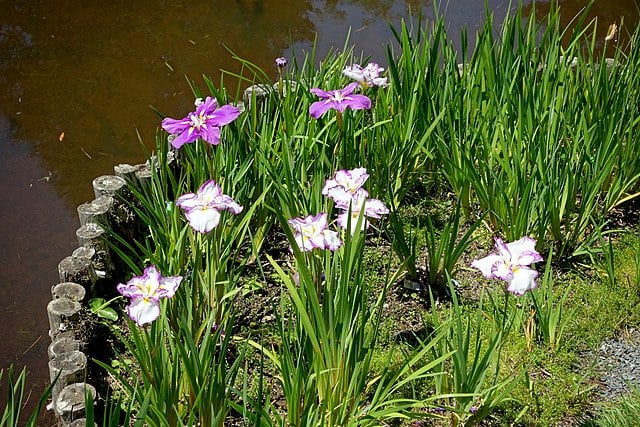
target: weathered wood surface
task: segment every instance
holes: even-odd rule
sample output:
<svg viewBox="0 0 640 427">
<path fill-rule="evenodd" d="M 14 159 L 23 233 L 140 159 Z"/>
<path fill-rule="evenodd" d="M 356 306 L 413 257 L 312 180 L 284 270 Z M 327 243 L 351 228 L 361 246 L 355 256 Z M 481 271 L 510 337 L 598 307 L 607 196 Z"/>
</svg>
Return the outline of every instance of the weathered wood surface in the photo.
<svg viewBox="0 0 640 427">
<path fill-rule="evenodd" d="M 50 329 L 49 333 L 52 340 L 53 340 L 59 337 L 61 333 L 72 329 L 72 325 L 79 322 L 80 318 L 81 304 L 68 298 L 59 298 L 49 302 L 47 306 L 47 312 L 49 321 Z"/>
<path fill-rule="evenodd" d="M 108 225 L 109 221 L 109 215 L 108 217 L 109 210 L 114 206 L 114 199 L 110 196 L 101 196 L 90 202 L 84 203 L 78 206 L 77 210 L 80 223 L 81 226 L 91 222 L 97 223 L 103 225 Z"/>
<path fill-rule="evenodd" d="M 84 300 L 86 293 L 85 288 L 77 283 L 71 282 L 64 282 L 56 284 L 52 287 L 51 291 L 53 299 L 66 298 L 70 299 L 74 301 L 80 302 Z"/>
<path fill-rule="evenodd" d="M 91 293 L 92 287 L 96 282 L 97 278 L 91 259 L 84 257 L 67 256 L 59 263 L 58 268 L 60 282 L 74 282 L 82 285 L 89 294 Z"/>
<path fill-rule="evenodd" d="M 114 196 L 117 194 L 121 194 L 122 190 L 126 187 L 126 180 L 116 175 L 104 175 L 98 177 L 93 180 L 93 185 L 95 197 L 98 198 L 102 196 Z"/>
<path fill-rule="evenodd" d="M 68 337 L 63 337 L 55 340 L 49 345 L 48 349 L 48 353 L 49 359 L 52 359 L 60 357 L 65 353 L 77 351 L 82 351 L 82 342 L 74 338 Z"/>
<path fill-rule="evenodd" d="M 86 355 L 82 352 L 77 350 L 62 353 L 51 359 L 48 364 L 50 375 L 50 380 L 53 385 L 52 390 L 52 397 L 55 399 L 67 385 L 83 381 L 86 375 L 87 359 Z"/>
<path fill-rule="evenodd" d="M 92 385 L 84 383 L 75 383 L 67 386 L 61 390 L 57 397 L 53 402 L 53 408 L 55 412 L 60 418 L 63 423 L 70 423 L 86 416 L 86 410 L 85 399 L 89 396 L 94 403 L 97 398 L 97 394 L 95 389 Z"/>
</svg>

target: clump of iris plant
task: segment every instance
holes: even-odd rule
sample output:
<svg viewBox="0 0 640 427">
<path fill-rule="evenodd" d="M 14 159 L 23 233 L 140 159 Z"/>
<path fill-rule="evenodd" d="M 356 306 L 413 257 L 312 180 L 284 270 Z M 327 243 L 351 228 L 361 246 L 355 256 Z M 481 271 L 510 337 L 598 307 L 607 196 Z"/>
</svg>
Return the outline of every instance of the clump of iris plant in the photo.
<svg viewBox="0 0 640 427">
<path fill-rule="evenodd" d="M 188 114 L 185 118 L 181 119 L 166 118 L 162 120 L 161 126 L 165 131 L 176 136 L 169 140 L 172 146 L 177 149 L 184 145 L 195 141 L 201 139 L 210 144 L 217 145 L 220 143 L 220 127 L 229 124 L 239 116 L 240 112 L 236 107 L 230 105 L 226 105 L 219 107 L 215 98 L 210 97 L 206 97 L 204 101 L 200 99 L 196 100 L 196 110 Z"/>
<path fill-rule="evenodd" d="M 288 222 L 295 231 L 294 238 L 300 250 L 305 252 L 315 249 L 323 249 L 336 250 L 341 246 L 342 242 L 339 238 L 337 232 L 328 229 L 327 214 L 322 212 L 314 216 L 312 215 L 302 218 L 291 218 Z"/>
<path fill-rule="evenodd" d="M 155 266 L 151 265 L 145 269 L 142 276 L 136 276 L 131 279 L 125 284 L 118 284 L 117 289 L 120 294 L 130 299 L 130 304 L 125 308 L 129 316 L 139 327 L 152 322 L 157 319 L 160 313 L 160 299 L 173 297 L 178 287 L 182 280 L 182 276 L 173 276 L 163 277 Z"/>
<path fill-rule="evenodd" d="M 335 109 L 339 114 L 338 118 L 348 108 L 355 110 L 371 108 L 371 100 L 365 95 L 353 93 L 360 86 L 354 82 L 341 89 L 328 91 L 324 91 L 318 88 L 313 88 L 309 91 L 322 99 L 311 104 L 309 108 L 309 113 L 313 118 L 317 119 L 330 109 Z"/>
<path fill-rule="evenodd" d="M 221 187 L 214 180 L 210 180 L 203 183 L 200 187 L 197 193 L 188 193 L 181 196 L 176 200 L 176 205 L 183 209 L 191 227 L 195 230 L 201 233 L 207 233 L 217 226 L 219 223 L 221 215 L 220 211 L 225 210 L 238 214 L 242 212 L 243 207 L 234 201 L 230 196 L 223 194 Z"/>
<path fill-rule="evenodd" d="M 365 216 L 361 224 L 361 229 L 363 230 L 369 227 L 369 218 L 378 219 L 389 213 L 389 209 L 379 199 L 368 198 L 368 192 L 362 187 L 369 177 L 366 168 L 357 168 L 350 170 L 340 170 L 336 172 L 333 178 L 327 180 L 322 190 L 322 194 L 333 199 L 336 207 L 344 211 L 337 217 L 337 222 L 339 226 L 345 229 L 350 226 L 349 232 L 353 235 L 359 217 L 361 213 Z M 351 217 L 349 221 L 349 214 Z"/>
<path fill-rule="evenodd" d="M 526 236 L 516 241 L 505 244 L 503 240 L 499 238 L 495 238 L 495 246 L 497 253 L 491 254 L 484 258 L 473 261 L 471 266 L 480 270 L 485 277 L 492 279 L 496 278 L 505 281 L 507 291 L 519 296 L 523 295 L 527 291 L 533 290 L 536 286 L 535 280 L 538 276 L 538 272 L 528 267 L 532 264 L 543 260 L 542 256 L 535 250 L 536 240 Z"/>
<path fill-rule="evenodd" d="M 388 79 L 380 75 L 384 72 L 384 68 L 379 66 L 377 63 L 372 62 L 363 67 L 357 64 L 346 66 L 343 71 L 343 75 L 357 81 L 365 89 L 376 86 L 377 87 L 388 87 Z"/>
</svg>

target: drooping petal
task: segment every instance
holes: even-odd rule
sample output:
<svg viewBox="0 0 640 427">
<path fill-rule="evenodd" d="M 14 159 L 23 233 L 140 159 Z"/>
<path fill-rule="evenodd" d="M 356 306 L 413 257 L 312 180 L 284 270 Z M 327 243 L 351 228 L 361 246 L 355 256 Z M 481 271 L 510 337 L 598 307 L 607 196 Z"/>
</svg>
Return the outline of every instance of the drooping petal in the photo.
<svg viewBox="0 0 640 427">
<path fill-rule="evenodd" d="M 389 209 L 385 206 L 383 202 L 377 199 L 367 199 L 365 202 L 365 206 L 364 208 L 366 217 L 379 219 L 383 215 L 389 214 Z"/>
<path fill-rule="evenodd" d="M 518 240 L 507 244 L 508 249 L 511 254 L 512 262 L 517 265 L 523 266 L 527 266 L 533 263 L 542 261 L 543 259 L 541 255 L 535 250 L 536 240 L 526 236 Z"/>
<path fill-rule="evenodd" d="M 338 236 L 337 232 L 330 230 L 324 230 L 323 235 L 325 243 L 325 248 L 334 251 L 338 249 L 342 244 L 342 242 Z"/>
<path fill-rule="evenodd" d="M 220 214 L 217 209 L 210 207 L 203 206 L 201 207 L 196 207 L 188 209 L 184 212 L 191 227 L 195 230 L 201 233 L 208 233 L 219 224 Z"/>
<path fill-rule="evenodd" d="M 333 94 L 333 92 L 330 92 L 324 91 L 318 88 L 313 88 L 309 90 L 313 94 L 323 99 L 327 99 L 332 98 Z"/>
<path fill-rule="evenodd" d="M 510 280 L 507 281 L 507 290 L 512 293 L 519 296 L 523 295 L 527 291 L 533 290 L 536 286 L 535 280 L 538 275 L 537 271 L 524 267 L 514 269 Z"/>
<path fill-rule="evenodd" d="M 174 148 L 178 149 L 185 144 L 191 143 L 195 141 L 200 137 L 200 133 L 196 129 L 192 127 L 188 127 L 175 138 L 171 140 L 171 144 Z"/>
<path fill-rule="evenodd" d="M 220 210 L 227 210 L 235 214 L 242 213 L 243 207 L 234 201 L 231 197 L 227 195 L 221 194 L 212 201 L 210 205 Z"/>
<path fill-rule="evenodd" d="M 160 297 L 165 298 L 170 298 L 174 296 L 183 278 L 182 276 L 168 276 L 160 278 L 160 288 L 158 293 Z"/>
<path fill-rule="evenodd" d="M 131 304 L 125 308 L 129 316 L 138 326 L 142 326 L 145 324 L 150 323 L 157 319 L 160 313 L 160 309 L 159 302 L 151 298 L 133 298 L 130 303 Z"/>
<path fill-rule="evenodd" d="M 236 119 L 240 114 L 239 109 L 231 105 L 225 105 L 212 112 L 208 115 L 207 122 L 214 126 L 218 127 L 226 125 L 230 123 Z"/>
<path fill-rule="evenodd" d="M 354 94 L 349 96 L 342 104 L 344 111 L 344 107 L 348 107 L 355 110 L 362 109 L 371 109 L 371 100 L 367 96 L 358 94 Z"/>
<path fill-rule="evenodd" d="M 197 194 L 193 193 L 187 193 L 177 198 L 175 203 L 177 207 L 178 206 L 184 208 L 191 208 L 195 207 L 199 205 L 199 202 Z"/>
<path fill-rule="evenodd" d="M 205 123 L 200 129 L 201 138 L 206 142 L 212 145 L 218 145 L 220 142 L 220 137 L 221 133 L 220 128 L 215 126 L 211 126 Z"/>
<path fill-rule="evenodd" d="M 171 118 L 164 118 L 161 123 L 161 127 L 167 132 L 171 134 L 180 134 L 190 127 L 191 123 L 189 117 L 184 118 L 179 120 Z"/>
<path fill-rule="evenodd" d="M 480 259 L 474 260 L 471 264 L 472 267 L 478 269 L 482 273 L 485 278 L 495 278 L 494 273 L 494 266 L 499 263 L 504 263 L 503 258 L 495 254 L 491 254 L 486 257 Z"/>
<path fill-rule="evenodd" d="M 318 101 L 311 104 L 309 108 L 309 113 L 312 118 L 316 119 L 323 115 L 327 111 L 332 108 L 332 102 L 327 100 Z"/>
</svg>

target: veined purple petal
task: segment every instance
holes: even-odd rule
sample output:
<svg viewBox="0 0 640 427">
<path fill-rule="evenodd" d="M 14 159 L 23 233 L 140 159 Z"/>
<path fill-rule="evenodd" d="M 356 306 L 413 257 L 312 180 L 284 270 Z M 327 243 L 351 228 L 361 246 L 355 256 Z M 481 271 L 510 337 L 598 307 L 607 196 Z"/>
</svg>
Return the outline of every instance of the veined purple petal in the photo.
<svg viewBox="0 0 640 427">
<path fill-rule="evenodd" d="M 179 120 L 171 118 L 164 118 L 161 123 L 161 127 L 167 132 L 171 134 L 179 134 L 190 127 L 191 123 L 189 117 Z"/>
<path fill-rule="evenodd" d="M 355 110 L 360 109 L 371 109 L 371 100 L 367 96 L 358 94 L 350 95 L 343 103 L 350 108 Z"/>
<path fill-rule="evenodd" d="M 220 142 L 220 138 L 221 132 L 219 127 L 214 126 L 210 126 L 207 124 L 200 128 L 201 138 L 206 142 L 212 145 L 218 145 Z"/>
<path fill-rule="evenodd" d="M 349 84 L 344 88 L 340 90 L 334 91 L 339 93 L 341 97 L 346 97 L 351 95 L 359 86 L 359 84 L 355 82 Z M 360 95 L 363 96 L 365 95 Z"/>
<path fill-rule="evenodd" d="M 214 126 L 218 127 L 229 124 L 237 118 L 240 114 L 239 109 L 231 105 L 225 105 L 208 114 L 207 122 Z"/>
<path fill-rule="evenodd" d="M 324 91 L 318 88 L 313 88 L 309 91 L 313 94 L 314 94 L 323 99 L 327 99 L 332 98 L 334 94 L 333 91 Z"/>
<path fill-rule="evenodd" d="M 332 108 L 332 102 L 327 100 L 318 101 L 311 104 L 309 108 L 309 113 L 311 117 L 316 119 L 323 115 L 327 111 Z"/>
</svg>

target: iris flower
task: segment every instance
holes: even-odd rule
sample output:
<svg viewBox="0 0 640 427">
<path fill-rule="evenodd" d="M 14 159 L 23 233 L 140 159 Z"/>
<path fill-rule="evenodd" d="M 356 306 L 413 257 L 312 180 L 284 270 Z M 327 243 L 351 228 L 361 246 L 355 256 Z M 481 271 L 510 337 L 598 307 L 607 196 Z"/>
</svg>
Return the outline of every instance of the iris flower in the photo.
<svg viewBox="0 0 640 427">
<path fill-rule="evenodd" d="M 322 194 L 331 198 L 336 202 L 342 202 L 348 205 L 353 198 L 362 194 L 367 197 L 369 193 L 362 187 L 369 176 L 365 168 L 357 168 L 352 170 L 340 170 L 336 172 L 333 178 L 326 181 L 322 190 Z"/>
<path fill-rule="evenodd" d="M 279 57 L 275 59 L 275 61 L 276 67 L 280 69 L 280 68 L 284 68 L 288 63 L 287 59 L 284 57 Z"/>
<path fill-rule="evenodd" d="M 364 217 L 361 223 L 361 230 L 366 230 L 369 226 L 368 218 L 379 219 L 384 215 L 389 214 L 389 209 L 385 206 L 383 202 L 377 199 L 368 199 L 366 193 L 360 193 L 347 202 L 341 200 L 336 202 L 336 207 L 343 210 L 343 213 L 339 214 L 337 218 L 337 224 L 341 227 L 345 229 L 350 225 L 349 231 L 353 235 L 356 229 L 357 222 L 362 211 Z M 349 223 L 349 214 L 351 218 Z"/>
<path fill-rule="evenodd" d="M 212 145 L 218 145 L 220 142 L 220 127 L 230 123 L 238 117 L 240 112 L 235 106 L 227 105 L 218 108 L 216 99 L 211 97 L 207 97 L 202 103 L 196 103 L 196 110 L 190 113 L 183 119 L 179 120 L 170 118 L 166 118 L 162 120 L 162 128 L 169 133 L 177 136 L 171 140 L 171 145 L 178 150 L 182 145 L 194 142 L 198 139 L 202 139 Z"/>
<path fill-rule="evenodd" d="M 388 86 L 388 81 L 386 77 L 382 77 L 379 75 L 385 70 L 376 63 L 372 62 L 363 67 L 359 64 L 355 64 L 345 67 L 342 74 L 358 82 L 365 88 L 375 86 L 384 87 Z"/>
<path fill-rule="evenodd" d="M 311 215 L 304 218 L 291 218 L 288 222 L 295 231 L 294 238 L 301 251 L 310 251 L 314 249 L 324 249 L 335 250 L 339 248 L 342 243 L 338 236 L 337 232 L 333 231 L 327 229 L 327 214 L 322 212 L 314 216 Z"/>
<path fill-rule="evenodd" d="M 197 193 L 188 193 L 181 196 L 176 200 L 176 205 L 182 208 L 192 228 L 201 233 L 207 233 L 218 225 L 221 216 L 220 211 L 225 210 L 238 214 L 242 212 L 243 207 L 235 202 L 230 196 L 223 194 L 221 187 L 216 184 L 214 180 L 209 180 L 202 184 Z"/>
<path fill-rule="evenodd" d="M 497 278 L 503 280 L 507 283 L 507 291 L 519 296 L 523 295 L 527 291 L 534 289 L 536 286 L 535 280 L 538 275 L 538 272 L 528 267 L 532 264 L 543 260 L 542 256 L 535 250 L 536 240 L 526 236 L 516 241 L 505 244 L 501 238 L 495 238 L 495 246 L 497 253 L 488 256 L 484 258 L 473 261 L 471 266 L 480 270 L 486 278 Z"/>
<path fill-rule="evenodd" d="M 125 284 L 118 284 L 117 289 L 120 294 L 130 299 L 130 305 L 126 307 L 127 312 L 130 318 L 139 326 L 152 322 L 159 316 L 160 312 L 159 300 L 162 298 L 172 298 L 182 280 L 182 276 L 173 276 L 163 277 L 155 266 L 151 265 L 145 269 L 143 275 L 134 277 Z"/>
<path fill-rule="evenodd" d="M 347 108 L 356 109 L 367 109 L 371 108 L 371 101 L 367 96 L 359 94 L 353 94 L 359 84 L 354 82 L 342 89 L 328 91 L 324 91 L 318 88 L 314 88 L 309 91 L 323 100 L 312 103 L 309 108 L 310 117 L 317 119 L 330 109 L 334 109 L 341 113 Z"/>
</svg>

